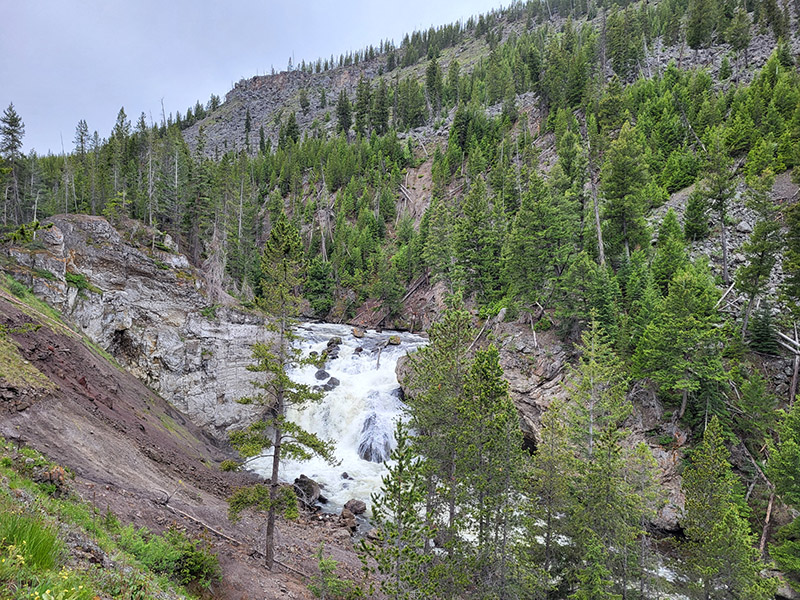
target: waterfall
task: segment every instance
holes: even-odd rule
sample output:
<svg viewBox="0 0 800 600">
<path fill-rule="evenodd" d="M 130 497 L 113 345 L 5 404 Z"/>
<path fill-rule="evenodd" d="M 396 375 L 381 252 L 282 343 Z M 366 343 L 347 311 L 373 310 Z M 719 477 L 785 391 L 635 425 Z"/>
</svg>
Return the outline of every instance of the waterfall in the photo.
<svg viewBox="0 0 800 600">
<path fill-rule="evenodd" d="M 386 470 L 383 461 L 387 459 L 395 444 L 393 435 L 396 421 L 401 418 L 403 406 L 400 387 L 395 374 L 397 359 L 427 342 L 420 336 L 408 333 L 364 331 L 364 338 L 355 338 L 352 327 L 323 323 L 306 323 L 297 327 L 298 346 L 305 356 L 313 352 L 321 355 L 333 338 L 340 338 L 342 343 L 331 347 L 332 356 L 321 369 L 310 365 L 289 374 L 296 382 L 319 386 L 326 391 L 321 403 L 313 403 L 300 410 L 289 409 L 287 417 L 305 429 L 335 443 L 335 454 L 341 464 L 332 466 L 317 458 L 305 462 L 283 461 L 280 476 L 283 481 L 292 481 L 302 473 L 321 484 L 323 496 L 339 507 L 353 497 L 369 503 L 370 495 L 379 489 Z M 262 459 L 253 462 L 254 471 L 269 476 L 271 460 Z M 388 345 L 391 335 L 401 340 L 399 345 Z"/>
</svg>

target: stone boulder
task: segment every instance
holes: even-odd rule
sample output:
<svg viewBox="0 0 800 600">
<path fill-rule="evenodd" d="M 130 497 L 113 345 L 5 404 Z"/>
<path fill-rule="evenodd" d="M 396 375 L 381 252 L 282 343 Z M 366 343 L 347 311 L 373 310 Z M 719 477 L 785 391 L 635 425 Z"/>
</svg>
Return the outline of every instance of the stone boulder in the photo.
<svg viewBox="0 0 800 600">
<path fill-rule="evenodd" d="M 321 491 L 319 484 L 302 473 L 299 477 L 294 480 L 294 488 L 299 498 L 305 503 L 310 505 L 316 503 L 320 497 Z"/>
<path fill-rule="evenodd" d="M 362 514 L 366 512 L 366 504 L 361 500 L 355 499 L 351 499 L 346 502 L 344 508 L 356 515 Z"/>
<path fill-rule="evenodd" d="M 356 518 L 352 511 L 347 508 L 343 508 L 340 514 L 339 518 L 339 522 L 342 526 L 347 528 L 352 532 L 356 531 L 357 527 L 357 523 Z"/>
</svg>

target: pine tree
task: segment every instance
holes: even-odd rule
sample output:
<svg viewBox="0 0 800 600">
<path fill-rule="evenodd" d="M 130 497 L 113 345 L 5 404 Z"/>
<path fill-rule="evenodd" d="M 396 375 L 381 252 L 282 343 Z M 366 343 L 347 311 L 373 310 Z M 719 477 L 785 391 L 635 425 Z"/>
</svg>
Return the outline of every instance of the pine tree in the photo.
<svg viewBox="0 0 800 600">
<path fill-rule="evenodd" d="M 500 241 L 493 213 L 489 205 L 485 182 L 479 177 L 473 181 L 461 208 L 462 217 L 457 220 L 455 230 L 455 253 L 459 272 L 458 279 L 466 293 L 470 294 L 476 292 L 483 298 L 491 298 L 499 286 L 499 274 L 496 269 L 500 258 Z"/>
<path fill-rule="evenodd" d="M 639 246 L 645 246 L 648 240 L 648 232 L 644 217 L 644 211 L 646 203 L 643 192 L 647 179 L 647 168 L 643 159 L 644 151 L 643 143 L 632 126 L 628 122 L 624 123 L 617 139 L 611 144 L 601 175 L 601 187 L 605 200 L 604 212 L 605 224 L 608 234 L 604 233 L 604 240 L 611 250 L 623 248 L 626 260 L 630 258 L 631 250 Z"/>
<path fill-rule="evenodd" d="M 699 187 L 700 193 L 709 201 L 711 208 L 717 212 L 721 230 L 720 236 L 723 254 L 723 282 L 729 286 L 730 280 L 728 265 L 728 253 L 726 220 L 728 204 L 733 196 L 735 189 L 735 182 L 730 171 L 732 161 L 727 151 L 721 127 L 711 132 L 711 139 L 706 159 L 705 178 Z"/>
<path fill-rule="evenodd" d="M 723 373 L 719 351 L 719 340 L 716 326 L 717 314 L 715 308 L 718 293 L 706 269 L 696 265 L 691 265 L 675 275 L 671 283 L 662 310 L 645 329 L 634 359 L 638 373 L 653 380 L 662 392 L 679 392 L 681 396 L 680 410 L 675 413 L 674 422 L 683 417 L 690 396 L 700 391 L 703 381 L 722 381 Z"/>
<path fill-rule="evenodd" d="M 767 600 L 775 591 L 775 579 L 763 579 L 760 573 L 764 567 L 754 543 L 749 524 L 743 514 L 744 502 L 740 483 L 733 474 L 729 460 L 729 453 L 724 444 L 722 426 L 715 415 L 706 427 L 701 444 L 692 451 L 690 464 L 683 473 L 683 490 L 686 498 L 683 525 L 691 558 L 690 568 L 694 576 L 693 583 L 699 597 L 704 599 L 737 597 Z"/>
<path fill-rule="evenodd" d="M 411 368 L 406 384 L 409 391 L 406 401 L 409 414 L 409 427 L 418 434 L 414 439 L 414 449 L 425 461 L 426 492 L 424 513 L 426 525 L 438 529 L 438 536 L 445 553 L 438 561 L 441 567 L 436 584 L 448 593 L 453 594 L 462 589 L 467 579 L 464 567 L 460 562 L 462 544 L 458 535 L 462 525 L 458 517 L 458 509 L 464 502 L 467 491 L 461 483 L 459 452 L 464 434 L 464 412 L 458 408 L 463 404 L 470 364 L 467 351 L 473 332 L 470 315 L 464 308 L 460 296 L 449 299 L 449 305 L 441 317 L 429 330 L 429 344 L 410 356 Z M 432 550 L 426 545 L 426 552 Z"/>
<path fill-rule="evenodd" d="M 369 130 L 369 125 L 371 101 L 371 89 L 369 81 L 365 79 L 362 75 L 359 79 L 356 92 L 356 99 L 354 108 L 355 118 L 355 122 L 354 129 L 358 135 L 365 135 Z"/>
<path fill-rule="evenodd" d="M 570 550 L 559 542 L 570 533 L 564 516 L 572 511 L 574 506 L 570 488 L 578 464 L 569 442 L 569 434 L 563 401 L 553 401 L 542 416 L 539 438 L 529 476 L 530 486 L 523 520 L 524 534 L 518 549 L 519 562 L 526 591 L 534 598 L 541 599 L 549 597 L 566 579 L 566 570 L 569 564 Z"/>
<path fill-rule="evenodd" d="M 780 354 L 780 348 L 777 342 L 774 323 L 773 324 L 772 310 L 765 300 L 754 314 L 750 331 L 750 338 L 749 345 L 755 351 L 767 355 L 776 356 Z"/>
<path fill-rule="evenodd" d="M 426 69 L 426 91 L 429 105 L 433 114 L 437 116 L 441 108 L 443 96 L 443 82 L 441 69 L 439 67 L 437 59 L 435 57 L 430 60 Z"/>
<path fill-rule="evenodd" d="M 298 311 L 302 299 L 297 295 L 305 273 L 302 241 L 296 228 L 289 223 L 283 212 L 273 226 L 263 252 L 261 263 L 261 296 L 258 305 L 275 319 L 271 327 L 275 336 L 270 344 L 254 344 L 253 355 L 256 362 L 248 367 L 249 371 L 265 374 L 265 380 L 254 384 L 258 391 L 256 395 L 238 400 L 243 404 L 250 404 L 262 407 L 261 418 L 248 428 L 230 435 L 231 444 L 246 458 L 260 456 L 266 450 L 271 451 L 272 466 L 268 486 L 258 484 L 237 490 L 229 499 L 229 511 L 232 518 L 237 518 L 241 511 L 252 508 L 267 512 L 265 564 L 271 570 L 274 560 L 274 537 L 276 516 L 279 509 L 289 516 L 297 513 L 296 500 L 291 488 L 281 488 L 279 477 L 280 463 L 286 458 L 301 460 L 317 455 L 333 463 L 333 445 L 304 430 L 286 418 L 287 407 L 298 408 L 321 399 L 323 394 L 311 389 L 309 385 L 296 383 L 289 378 L 289 370 L 308 363 L 310 359 L 302 357 L 299 350 L 292 347 L 294 318 Z"/>
<path fill-rule="evenodd" d="M 378 135 L 382 135 L 386 133 L 388 129 L 389 113 L 389 108 L 388 91 L 385 80 L 381 79 L 379 82 L 374 94 L 370 116 L 370 122 L 373 129 Z"/>
<path fill-rule="evenodd" d="M 463 428 L 459 438 L 459 445 L 461 481 L 471 492 L 460 514 L 461 519 L 468 518 L 476 535 L 477 571 L 472 577 L 479 598 L 494 595 L 500 598 L 509 597 L 513 579 L 512 540 L 516 535 L 518 524 L 517 500 L 522 489 L 522 475 L 527 464 L 517 410 L 509 396 L 508 386 L 499 363 L 499 353 L 493 344 L 487 350 L 477 350 L 468 374 L 461 406 Z"/>
<path fill-rule="evenodd" d="M 569 420 L 573 444 L 580 459 L 589 462 L 593 457 L 598 437 L 606 430 L 616 431 L 631 412 L 631 406 L 626 400 L 628 381 L 624 374 L 623 364 L 611 347 L 598 320 L 593 320 L 581 337 L 581 357 L 572 374 L 567 387 L 571 401 L 569 412 Z"/>
<path fill-rule="evenodd" d="M 686 36 L 686 41 L 690 48 L 696 50 L 706 47 L 710 45 L 717 18 L 716 13 L 716 2 L 713 0 L 690 0 L 687 11 Z"/>
<path fill-rule="evenodd" d="M 742 336 L 746 336 L 748 324 L 755 300 L 763 291 L 763 287 L 770 277 L 783 244 L 783 238 L 775 207 L 769 195 L 774 179 L 770 172 L 766 175 L 749 181 L 749 193 L 748 204 L 759 215 L 749 239 L 741 248 L 747 262 L 737 270 L 735 279 L 738 288 L 746 295 L 747 301 L 743 315 Z"/>
<path fill-rule="evenodd" d="M 782 296 L 789 300 L 788 304 L 791 308 L 794 318 L 800 317 L 800 203 L 796 203 L 787 209 L 785 219 L 788 230 L 785 240 L 786 247 L 783 255 L 782 266 L 785 277 L 782 287 Z"/>
<path fill-rule="evenodd" d="M 0 118 L 0 156 L 9 164 L 10 174 L 10 187 L 13 204 L 11 208 L 15 224 L 20 225 L 23 221 L 20 187 L 20 178 L 22 151 L 22 141 L 25 129 L 23 121 L 11 102 Z M 7 224 L 8 207 L 6 206 L 4 212 L 4 225 Z M 8 192 L 4 196 L 4 202 L 8 202 Z"/>
<path fill-rule="evenodd" d="M 534 172 L 530 177 L 526 191 L 522 193 L 521 203 L 503 251 L 503 277 L 513 290 L 531 305 L 537 302 L 545 306 L 553 294 L 557 279 L 567 268 L 568 261 L 573 251 L 573 231 L 575 226 L 564 206 L 559 206 L 549 193 L 541 176 Z"/>
<path fill-rule="evenodd" d="M 652 265 L 652 272 L 654 281 L 665 296 L 668 291 L 669 284 L 676 272 L 688 264 L 688 256 L 683 239 L 683 233 L 674 210 L 670 208 L 660 226 L 656 250 Z"/>
<path fill-rule="evenodd" d="M 704 239 L 709 235 L 708 215 L 707 217 L 708 203 L 706 197 L 697 190 L 695 190 L 689 195 L 684 216 L 684 235 L 687 242 L 694 242 Z"/>
<path fill-rule="evenodd" d="M 427 551 L 427 541 L 434 533 L 421 516 L 425 504 L 426 494 L 424 466 L 414 451 L 412 441 L 405 427 L 398 421 L 395 433 L 396 446 L 387 464 L 388 472 L 383 476 L 380 494 L 372 494 L 372 518 L 377 534 L 375 540 L 363 539 L 358 548 L 368 566 L 367 557 L 374 559 L 377 572 L 382 575 L 380 584 L 381 590 L 389 599 L 408 600 L 431 597 L 433 585 L 428 572 L 433 555 Z"/>
<path fill-rule="evenodd" d="M 336 112 L 338 123 L 338 130 L 347 134 L 352 124 L 352 114 L 351 105 L 345 89 L 343 87 L 338 97 L 336 108 Z"/>
</svg>

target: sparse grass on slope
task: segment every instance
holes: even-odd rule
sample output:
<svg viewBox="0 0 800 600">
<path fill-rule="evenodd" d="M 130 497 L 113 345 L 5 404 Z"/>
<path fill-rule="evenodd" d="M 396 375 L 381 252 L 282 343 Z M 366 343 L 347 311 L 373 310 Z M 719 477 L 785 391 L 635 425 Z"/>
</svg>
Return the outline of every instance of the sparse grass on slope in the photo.
<svg viewBox="0 0 800 600">
<path fill-rule="evenodd" d="M 18 448 L 0 437 L 0 597 L 4 600 L 93 600 L 97 598 L 140 600 L 155 598 L 174 600 L 193 597 L 178 584 L 207 588 L 220 575 L 217 557 L 203 543 L 173 529 L 161 536 L 132 526 L 123 528 L 112 513 L 102 514 L 70 493 L 69 473 L 30 448 Z"/>
</svg>

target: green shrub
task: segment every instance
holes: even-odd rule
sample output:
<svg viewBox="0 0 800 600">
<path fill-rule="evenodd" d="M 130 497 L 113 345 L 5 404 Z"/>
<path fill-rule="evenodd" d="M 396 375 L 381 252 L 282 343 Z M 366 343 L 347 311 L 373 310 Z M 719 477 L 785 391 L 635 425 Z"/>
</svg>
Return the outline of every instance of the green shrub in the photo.
<svg viewBox="0 0 800 600">
<path fill-rule="evenodd" d="M 206 588 L 221 576 L 221 572 L 217 556 L 209 550 L 206 544 L 198 540 L 190 538 L 184 533 L 174 528 L 169 529 L 163 536 L 150 533 L 146 528 L 136 529 L 130 525 L 121 530 L 119 543 L 121 547 L 132 553 L 143 565 L 153 571 L 170 577 L 182 584 L 194 583 Z"/>
<path fill-rule="evenodd" d="M 239 463 L 233 460 L 223 460 L 219 466 L 220 470 L 225 471 L 238 471 L 240 467 Z"/>
<path fill-rule="evenodd" d="M 216 312 L 219 305 L 213 304 L 215 305 L 208 306 L 200 310 L 201 315 L 209 319 L 216 319 Z"/>
</svg>

